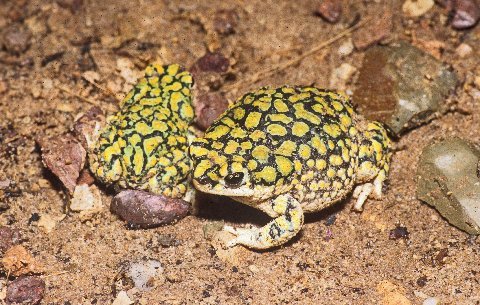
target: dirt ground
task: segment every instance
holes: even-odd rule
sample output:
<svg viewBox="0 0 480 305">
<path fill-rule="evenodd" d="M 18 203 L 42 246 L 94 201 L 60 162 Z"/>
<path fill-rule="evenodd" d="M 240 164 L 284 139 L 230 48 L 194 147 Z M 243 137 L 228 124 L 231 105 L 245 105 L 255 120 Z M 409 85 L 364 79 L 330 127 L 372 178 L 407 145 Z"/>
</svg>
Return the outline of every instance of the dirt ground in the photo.
<svg viewBox="0 0 480 305">
<path fill-rule="evenodd" d="M 262 77 L 257 81 L 243 81 L 253 74 L 296 57 L 345 29 L 357 19 L 380 18 L 381 1 L 348 1 L 340 21 L 334 24 L 328 23 L 314 13 L 320 1 L 312 0 L 300 1 L 156 1 L 150 0 L 122 1 L 22 1 L 0 2 L 0 29 L 17 24 L 30 33 L 24 49 L 15 54 L 4 49 L 0 53 L 0 180 L 10 179 L 16 186 L 1 199 L 10 207 L 0 213 L 0 224 L 21 230 L 24 245 L 47 268 L 42 277 L 47 284 L 42 304 L 111 304 L 117 291 L 112 288 L 123 263 L 144 258 L 156 259 L 162 263 L 163 272 L 149 291 L 138 291 L 132 298 L 139 304 L 410 304 L 421 304 L 427 296 L 436 297 L 444 304 L 480 304 L 480 240 L 451 226 L 435 210 L 415 198 L 415 164 L 423 148 L 432 140 L 455 135 L 480 144 L 480 117 L 478 91 L 472 83 L 473 75 L 480 75 L 480 26 L 464 31 L 453 30 L 447 22 L 449 12 L 437 5 L 420 18 L 408 18 L 400 12 L 403 1 L 388 1 L 393 13 L 393 30 L 388 41 L 404 39 L 430 52 L 440 49 L 439 60 L 452 65 L 462 82 L 451 98 L 457 107 L 429 123 L 408 132 L 397 141 L 399 150 L 394 154 L 388 188 L 383 200 L 369 200 L 362 214 L 350 210 L 353 199 L 347 199 L 331 208 L 308 217 L 300 236 L 286 245 L 272 251 L 260 252 L 238 249 L 224 256 L 204 236 L 203 229 L 206 224 L 219 220 L 239 226 L 249 223 L 262 224 L 268 220 L 262 213 L 229 200 L 202 202 L 200 216 L 188 216 L 175 224 L 148 230 L 130 230 L 109 209 L 111 194 L 103 194 L 104 209 L 90 219 L 82 220 L 77 213 L 67 212 L 68 197 L 57 179 L 44 168 L 36 139 L 63 133 L 69 130 L 76 116 L 96 104 L 109 112 L 117 102 L 114 95 L 99 89 L 82 78 L 84 71 L 98 72 L 97 84 L 123 96 L 131 85 L 119 66 L 123 62 L 133 63 L 133 71 L 141 71 L 150 61 L 177 62 L 188 68 L 209 49 L 217 49 L 230 60 L 229 76 L 219 88 L 230 100 L 261 85 L 302 84 L 328 88 L 331 72 L 346 61 L 358 69 L 361 65 L 364 51 L 356 51 L 342 58 L 337 51 L 347 36 L 278 73 Z M 239 17 L 233 33 L 216 35 L 211 17 L 219 9 L 233 9 Z M 38 226 L 38 216 L 48 215 L 59 222 L 50 233 Z M 398 226 L 407 227 L 409 239 L 389 239 L 390 231 Z M 473 47 L 473 55 L 461 59 L 455 50 L 463 42 Z M 157 238 L 171 234 L 177 242 L 170 246 L 163 247 Z M 347 89 L 355 90 L 353 81 L 347 84 Z M 407 303 L 394 303 L 395 298 Z M 4 273 L 0 280 L 5 285 Z"/>
</svg>

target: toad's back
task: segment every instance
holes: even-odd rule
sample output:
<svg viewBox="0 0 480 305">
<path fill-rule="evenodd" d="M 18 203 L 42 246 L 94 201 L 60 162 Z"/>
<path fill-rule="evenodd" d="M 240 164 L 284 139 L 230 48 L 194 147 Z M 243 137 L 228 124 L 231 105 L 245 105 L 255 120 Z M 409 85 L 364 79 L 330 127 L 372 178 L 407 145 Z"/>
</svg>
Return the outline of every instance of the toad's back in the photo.
<svg viewBox="0 0 480 305">
<path fill-rule="evenodd" d="M 358 133 L 356 127 L 356 116 L 347 98 L 343 95 L 336 92 L 309 87 L 284 87 L 273 89 L 263 88 L 245 95 L 211 126 L 206 134 L 204 144 L 198 144 L 211 151 L 215 151 L 211 168 L 205 170 L 204 176 L 208 184 L 216 184 L 218 167 L 227 165 L 226 172 L 235 172 L 235 167 L 247 166 L 252 185 L 256 188 L 266 188 L 277 194 L 289 192 L 300 202 L 306 211 L 319 209 L 342 198 L 352 189 L 358 164 Z M 221 162 L 222 158 L 229 159 L 234 162 Z"/>
</svg>

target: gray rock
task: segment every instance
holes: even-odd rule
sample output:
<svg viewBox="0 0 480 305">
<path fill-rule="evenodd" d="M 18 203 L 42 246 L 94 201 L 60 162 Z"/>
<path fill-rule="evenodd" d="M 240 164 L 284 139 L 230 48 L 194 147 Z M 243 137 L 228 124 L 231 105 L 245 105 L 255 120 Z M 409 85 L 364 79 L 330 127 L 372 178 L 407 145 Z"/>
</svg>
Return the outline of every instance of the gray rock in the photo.
<svg viewBox="0 0 480 305">
<path fill-rule="evenodd" d="M 370 49 L 366 52 L 363 64 L 360 70 L 356 89 L 354 93 L 353 100 L 357 105 L 360 113 L 370 119 L 382 121 L 388 125 L 397 136 L 407 129 L 414 127 L 431 119 L 433 114 L 440 110 L 447 95 L 454 90 L 457 84 L 457 76 L 448 66 L 437 60 L 432 56 L 405 42 L 399 42 L 388 46 L 377 46 Z"/>
<path fill-rule="evenodd" d="M 459 138 L 449 138 L 437 143 L 431 144 L 424 149 L 420 158 L 417 173 L 417 198 L 428 203 L 434 207 L 453 225 L 471 234 L 480 234 L 480 178 L 477 172 L 478 165 L 480 161 L 480 151 L 474 147 L 472 143 Z"/>
</svg>

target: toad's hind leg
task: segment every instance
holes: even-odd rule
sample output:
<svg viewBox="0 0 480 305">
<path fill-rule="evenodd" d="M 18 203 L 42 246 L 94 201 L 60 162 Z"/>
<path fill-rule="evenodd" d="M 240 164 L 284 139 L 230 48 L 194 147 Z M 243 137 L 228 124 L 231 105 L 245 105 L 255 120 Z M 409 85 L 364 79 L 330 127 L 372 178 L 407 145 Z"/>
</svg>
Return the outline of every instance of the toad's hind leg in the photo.
<svg viewBox="0 0 480 305">
<path fill-rule="evenodd" d="M 270 201 L 271 209 L 280 216 L 274 219 L 263 227 L 252 229 L 242 229 L 236 230 L 228 226 L 226 230 L 238 236 L 226 244 L 229 247 L 239 244 L 256 249 L 266 249 L 280 245 L 285 243 L 294 237 L 300 230 L 303 224 L 304 217 L 302 209 L 299 202 L 290 195 L 281 195 Z"/>
</svg>

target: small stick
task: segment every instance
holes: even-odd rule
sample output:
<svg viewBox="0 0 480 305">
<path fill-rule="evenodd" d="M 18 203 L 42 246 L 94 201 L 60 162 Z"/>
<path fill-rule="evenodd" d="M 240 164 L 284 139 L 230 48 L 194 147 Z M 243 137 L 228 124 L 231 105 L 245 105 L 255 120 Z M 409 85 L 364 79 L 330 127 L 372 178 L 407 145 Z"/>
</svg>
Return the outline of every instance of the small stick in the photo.
<svg viewBox="0 0 480 305">
<path fill-rule="evenodd" d="M 100 105 L 101 104 L 95 101 L 84 97 L 78 94 L 73 92 L 69 89 L 65 87 L 61 86 L 58 86 L 58 89 L 68 94 L 78 98 L 88 103 L 101 108 L 104 107 L 106 107 L 108 111 L 112 111 L 113 112 L 118 110 L 117 107 L 114 106 L 110 104 L 106 104 Z"/>
<path fill-rule="evenodd" d="M 370 17 L 361 22 L 356 25 L 345 30 L 325 41 L 315 46 L 309 50 L 295 58 L 278 64 L 268 69 L 254 73 L 254 74 L 241 81 L 228 86 L 224 86 L 224 88 L 229 89 L 236 87 L 240 83 L 253 83 L 257 81 L 260 77 L 264 77 L 272 75 L 276 72 L 281 71 L 285 69 L 298 63 L 305 58 L 332 44 L 337 41 L 349 34 L 355 31 L 370 21 Z"/>
</svg>

